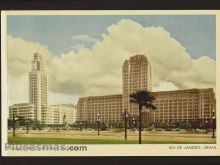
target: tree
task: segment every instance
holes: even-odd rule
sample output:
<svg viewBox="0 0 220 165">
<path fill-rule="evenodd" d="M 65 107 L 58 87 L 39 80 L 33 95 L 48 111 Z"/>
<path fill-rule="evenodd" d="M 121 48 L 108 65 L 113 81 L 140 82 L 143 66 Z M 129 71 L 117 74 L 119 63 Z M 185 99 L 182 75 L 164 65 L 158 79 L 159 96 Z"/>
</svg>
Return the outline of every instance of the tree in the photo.
<svg viewBox="0 0 220 165">
<path fill-rule="evenodd" d="M 16 118 L 15 124 L 16 122 L 16 127 L 25 127 L 26 129 L 27 134 L 28 132 L 30 122 L 31 124 L 31 119 L 26 118 L 23 116 L 16 116 L 17 120 Z"/>
<path fill-rule="evenodd" d="M 8 117 L 8 129 L 11 129 L 13 127 L 13 123 L 12 119 L 9 119 Z"/>
<path fill-rule="evenodd" d="M 25 127 L 26 125 L 25 117 L 21 116 L 17 116 L 17 120 L 19 124 L 19 126 Z"/>
<path fill-rule="evenodd" d="M 120 123 L 116 123 L 116 128 L 123 128 L 124 127 L 122 122 L 118 122 Z"/>
<path fill-rule="evenodd" d="M 159 127 L 164 129 L 168 129 L 169 127 L 169 123 L 165 122 L 161 122 L 163 123 L 160 123 Z"/>
<path fill-rule="evenodd" d="M 137 91 L 137 92 L 130 95 L 130 102 L 133 103 L 138 104 L 139 108 L 139 144 L 141 144 L 141 128 L 142 130 L 141 126 L 142 122 L 141 124 L 141 112 L 143 107 L 146 107 L 146 109 L 150 109 L 154 110 L 157 108 L 152 104 L 153 100 L 155 100 L 154 96 L 152 96 L 150 92 L 146 90 L 147 91 L 140 90 L 142 91 Z"/>
<path fill-rule="evenodd" d="M 68 126 L 72 129 L 70 130 L 73 130 L 77 128 L 77 124 L 75 123 L 71 124 Z"/>
<path fill-rule="evenodd" d="M 43 129 L 45 127 L 44 123 L 36 119 L 31 122 L 32 124 L 32 129 L 38 129 L 39 131 Z"/>
<path fill-rule="evenodd" d="M 188 122 L 181 122 L 179 125 L 181 129 L 185 129 L 192 128 L 192 125 Z"/>
<path fill-rule="evenodd" d="M 103 122 L 102 124 L 101 122 L 101 130 L 104 131 L 108 129 L 108 128 L 107 124 Z"/>
<path fill-rule="evenodd" d="M 33 124 L 33 120 L 29 118 L 26 118 L 25 120 L 26 128 L 26 132 L 28 135 L 29 127 Z"/>
</svg>

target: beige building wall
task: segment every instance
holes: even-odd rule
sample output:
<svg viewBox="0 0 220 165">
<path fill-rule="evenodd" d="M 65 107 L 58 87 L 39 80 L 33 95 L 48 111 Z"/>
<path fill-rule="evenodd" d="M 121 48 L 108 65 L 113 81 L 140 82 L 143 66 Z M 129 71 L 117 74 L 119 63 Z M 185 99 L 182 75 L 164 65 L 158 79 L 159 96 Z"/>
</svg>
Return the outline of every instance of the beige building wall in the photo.
<svg viewBox="0 0 220 165">
<path fill-rule="evenodd" d="M 203 120 L 206 119 L 211 119 L 213 114 L 213 112 L 215 109 L 213 105 L 213 100 L 214 102 L 215 98 L 214 92 L 212 88 L 209 88 L 205 89 L 197 89 L 177 90 L 173 91 L 153 92 L 153 94 L 156 99 L 153 104 L 157 107 L 157 111 L 152 111 L 150 112 L 150 116 L 151 122 L 158 122 L 158 121 L 162 122 L 183 121 L 191 121 L 197 119 Z"/>
<path fill-rule="evenodd" d="M 83 98 L 79 98 L 77 105 L 77 121 L 88 121 L 88 107 L 87 109 L 88 105 L 88 98 L 90 97 L 81 97 Z M 95 105 L 95 100 L 94 103 Z"/>
<path fill-rule="evenodd" d="M 157 107 L 157 111 L 143 112 L 147 115 L 149 115 L 150 121 L 152 123 L 158 122 L 162 122 L 191 121 L 197 119 L 202 121 L 206 119 L 211 120 L 214 111 L 215 115 L 215 96 L 214 92 L 212 88 L 208 88 L 204 89 L 195 89 L 179 90 L 171 91 L 151 92 L 155 97 L 154 105 Z M 77 105 L 77 112 L 78 114 L 76 119 L 76 108 L 72 105 L 53 105 L 49 107 L 44 111 L 43 115 L 44 123 L 47 124 L 64 124 L 64 122 L 68 124 L 72 124 L 77 121 L 84 121 L 94 123 L 97 121 L 97 114 L 100 114 L 101 122 L 110 123 L 116 123 L 122 121 L 122 95 L 111 95 L 107 96 L 99 96 L 80 98 Z M 9 107 L 9 117 L 11 120 L 14 113 L 16 117 L 17 116 L 21 116 L 26 118 L 35 119 L 34 113 L 35 111 L 35 107 L 33 104 L 25 103 L 20 104 L 15 104 Z"/>
<path fill-rule="evenodd" d="M 142 55 L 136 55 L 131 57 L 123 63 L 122 70 L 122 86 L 123 94 L 121 95 L 98 96 L 79 98 L 77 106 L 77 121 L 81 121 L 96 122 L 97 114 L 99 113 L 103 121 L 107 123 L 121 121 L 124 117 L 124 111 L 126 110 L 130 116 L 129 120 L 134 117 L 138 122 L 139 111 L 138 113 L 138 106 L 134 104 L 130 104 L 130 94 L 131 94 L 139 90 L 146 90 L 151 91 L 152 87 L 152 83 L 151 66 L 146 56 Z M 213 105 L 215 100 L 215 96 L 214 92 L 212 88 L 208 88 L 204 89 L 191 89 L 170 91 L 152 92 L 156 99 L 154 103 L 158 110 L 154 111 L 143 109 L 142 114 L 143 125 L 147 126 L 151 121 L 151 123 L 159 121 L 163 122 L 182 121 L 191 121 L 197 119 L 202 120 L 207 119 L 211 119 L 215 106 Z"/>
<path fill-rule="evenodd" d="M 204 89 L 195 89 L 179 90 L 171 91 L 151 92 L 155 97 L 154 105 L 158 108 L 154 111 L 145 109 L 142 111 L 143 125 L 146 126 L 150 123 L 161 122 L 166 122 L 187 121 L 191 122 L 194 120 L 202 121 L 207 119 L 211 120 L 213 113 L 215 114 L 215 107 L 214 103 L 215 99 L 215 95 L 212 88 L 208 88 Z M 100 114 L 101 121 L 107 123 L 114 123 L 121 122 L 123 118 L 122 107 L 122 95 L 111 95 L 107 96 L 99 96 L 79 98 L 77 106 L 77 115 L 78 113 L 77 121 L 81 121 L 86 122 L 95 123 L 97 119 L 97 114 Z M 133 115 L 138 121 L 138 114 L 129 114 L 129 120 L 131 120 Z"/>
<path fill-rule="evenodd" d="M 130 104 L 130 94 L 134 93 L 140 90 L 146 90 L 151 91 L 152 87 L 151 76 L 151 66 L 146 56 L 142 55 L 137 55 L 130 57 L 130 59 L 125 61 L 122 67 L 122 84 L 123 92 L 122 111 L 124 112 L 126 108 L 126 110 L 127 112 L 133 115 L 139 114 L 137 106 L 133 105 L 135 104 Z"/>
<path fill-rule="evenodd" d="M 109 95 L 107 96 L 95 96 L 80 98 L 79 99 L 77 106 L 77 121 L 80 121 L 92 123 L 96 123 L 97 121 L 97 116 L 99 113 L 101 121 L 102 122 L 110 124 L 113 123 L 121 122 L 122 104 L 122 95 Z"/>
</svg>

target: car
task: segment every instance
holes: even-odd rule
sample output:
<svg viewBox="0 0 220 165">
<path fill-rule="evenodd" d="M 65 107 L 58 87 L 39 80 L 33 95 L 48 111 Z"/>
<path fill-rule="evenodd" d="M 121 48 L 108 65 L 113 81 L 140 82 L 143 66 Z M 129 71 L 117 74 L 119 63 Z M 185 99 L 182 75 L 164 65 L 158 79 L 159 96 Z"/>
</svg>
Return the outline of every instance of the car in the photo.
<svg viewBox="0 0 220 165">
<path fill-rule="evenodd" d="M 208 129 L 208 132 L 212 132 L 214 130 L 212 129 Z"/>
<path fill-rule="evenodd" d="M 195 131 L 195 132 L 200 133 L 204 133 L 204 130 L 202 129 L 198 129 L 198 127 Z"/>
<path fill-rule="evenodd" d="M 147 128 L 145 129 L 143 130 L 145 131 L 152 131 L 152 128 Z"/>
<path fill-rule="evenodd" d="M 190 128 L 189 129 L 185 129 L 186 132 L 194 132 L 195 130 Z"/>
<path fill-rule="evenodd" d="M 166 131 L 173 131 L 169 128 L 168 128 L 166 129 L 164 130 Z"/>
<path fill-rule="evenodd" d="M 175 129 L 173 130 L 175 131 L 182 131 L 178 128 L 177 128 Z"/>
</svg>

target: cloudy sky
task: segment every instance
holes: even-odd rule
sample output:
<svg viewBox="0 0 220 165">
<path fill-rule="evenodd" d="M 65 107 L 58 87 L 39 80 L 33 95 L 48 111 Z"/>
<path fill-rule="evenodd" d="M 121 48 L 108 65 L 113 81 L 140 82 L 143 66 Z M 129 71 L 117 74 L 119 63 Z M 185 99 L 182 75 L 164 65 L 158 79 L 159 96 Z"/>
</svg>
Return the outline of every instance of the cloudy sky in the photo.
<svg viewBox="0 0 220 165">
<path fill-rule="evenodd" d="M 144 15 L 132 16 L 120 16 L 107 16 L 8 16 L 8 75 L 9 105 L 22 102 L 28 102 L 28 73 L 30 70 L 30 64 L 33 57 L 33 53 L 37 51 L 43 55 L 47 68 L 49 83 L 49 104 L 70 103 L 76 103 L 80 96 L 116 94 L 122 93 L 122 64 L 124 60 L 138 53 L 147 55 L 152 65 L 153 91 L 184 89 L 193 88 L 215 88 L 215 59 L 216 53 L 215 34 L 215 16 L 209 15 L 180 15 L 148 16 Z"/>
</svg>

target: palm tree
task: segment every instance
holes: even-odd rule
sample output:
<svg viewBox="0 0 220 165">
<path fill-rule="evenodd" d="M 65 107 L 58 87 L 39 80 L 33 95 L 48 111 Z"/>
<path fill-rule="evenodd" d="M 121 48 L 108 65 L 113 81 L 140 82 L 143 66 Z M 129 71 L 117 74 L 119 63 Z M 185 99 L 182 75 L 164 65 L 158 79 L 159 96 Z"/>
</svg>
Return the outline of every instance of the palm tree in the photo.
<svg viewBox="0 0 220 165">
<path fill-rule="evenodd" d="M 152 96 L 150 92 L 146 90 L 147 91 L 142 90 L 140 91 L 135 92 L 137 93 L 130 94 L 130 103 L 133 103 L 138 104 L 139 108 L 139 144 L 141 144 L 141 124 L 142 126 L 141 119 L 141 112 L 143 107 L 146 107 L 146 109 L 150 109 L 154 110 L 157 108 L 152 104 L 153 100 L 155 100 L 154 96 Z"/>
</svg>

